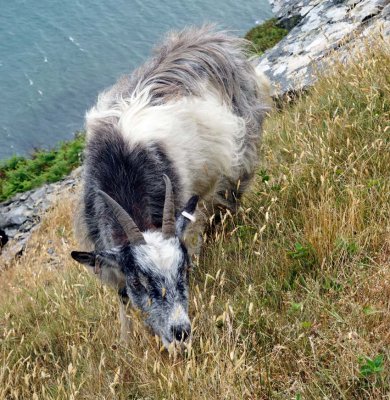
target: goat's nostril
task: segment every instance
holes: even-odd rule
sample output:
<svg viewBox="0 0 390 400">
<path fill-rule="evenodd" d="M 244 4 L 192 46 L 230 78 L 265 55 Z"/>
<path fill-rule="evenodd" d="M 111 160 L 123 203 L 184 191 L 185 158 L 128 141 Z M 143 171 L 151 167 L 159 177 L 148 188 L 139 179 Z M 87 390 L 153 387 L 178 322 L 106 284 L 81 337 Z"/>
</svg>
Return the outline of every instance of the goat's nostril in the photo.
<svg viewBox="0 0 390 400">
<path fill-rule="evenodd" d="M 175 332 L 175 337 L 177 341 L 181 341 L 183 336 L 183 331 L 179 330 Z"/>
<path fill-rule="evenodd" d="M 178 341 L 185 341 L 189 336 L 191 328 L 186 326 L 174 326 L 172 329 L 173 334 L 174 338 Z"/>
</svg>

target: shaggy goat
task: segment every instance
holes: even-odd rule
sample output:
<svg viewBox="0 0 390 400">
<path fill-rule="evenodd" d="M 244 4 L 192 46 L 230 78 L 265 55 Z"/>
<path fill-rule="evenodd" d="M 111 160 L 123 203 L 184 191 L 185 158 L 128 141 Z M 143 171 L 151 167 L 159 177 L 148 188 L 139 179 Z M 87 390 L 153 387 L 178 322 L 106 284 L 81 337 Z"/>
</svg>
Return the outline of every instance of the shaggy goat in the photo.
<svg viewBox="0 0 390 400">
<path fill-rule="evenodd" d="M 121 299 L 121 338 L 125 340 L 130 326 L 125 314 L 125 306 L 128 302 L 145 314 L 145 322 L 167 347 L 171 344 L 188 340 L 191 328 L 188 312 L 188 279 L 190 259 L 185 239 L 186 229 L 195 216 L 198 199 L 208 206 L 220 205 L 233 209 L 253 174 L 257 161 L 261 126 L 267 107 L 268 84 L 245 57 L 247 42 L 205 27 L 200 29 L 189 29 L 171 34 L 148 62 L 128 76 L 122 78 L 111 88 L 100 95 L 97 104 L 86 115 L 87 140 L 81 213 L 77 219 L 78 232 L 82 232 L 92 252 L 72 252 L 72 257 L 100 275 L 101 279 L 115 287 Z"/>
</svg>

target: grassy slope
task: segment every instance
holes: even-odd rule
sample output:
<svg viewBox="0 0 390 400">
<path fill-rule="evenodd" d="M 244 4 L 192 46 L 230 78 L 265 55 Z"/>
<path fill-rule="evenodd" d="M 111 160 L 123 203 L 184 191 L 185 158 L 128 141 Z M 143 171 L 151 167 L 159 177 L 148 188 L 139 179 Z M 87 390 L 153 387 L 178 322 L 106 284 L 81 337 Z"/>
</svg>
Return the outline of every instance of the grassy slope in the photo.
<svg viewBox="0 0 390 400">
<path fill-rule="evenodd" d="M 348 68 L 338 67 L 333 77 L 322 79 L 309 94 L 295 104 L 273 114 L 266 125 L 261 165 L 253 190 L 246 199 L 244 212 L 233 218 L 226 214 L 224 223 L 206 245 L 191 279 L 191 313 L 194 331 L 193 350 L 186 358 L 170 359 L 142 329 L 136 326 L 131 344 L 125 349 L 117 343 L 119 325 L 115 295 L 70 260 L 69 253 L 75 246 L 70 221 L 74 206 L 73 200 L 63 200 L 54 208 L 32 240 L 25 255 L 3 274 L 0 283 L 0 398 L 101 399 L 162 398 L 179 399 L 254 399 L 383 399 L 390 390 L 390 304 L 389 172 L 390 158 L 390 53 L 371 51 Z M 48 246 L 56 249 L 54 254 L 47 254 Z"/>
<path fill-rule="evenodd" d="M 16 156 L 0 162 L 0 202 L 9 198 L 17 193 L 24 192 L 42 185 L 42 184 L 54 182 L 59 180 L 70 173 L 74 168 L 80 165 L 81 155 L 84 145 L 84 134 L 77 134 L 73 140 L 61 144 L 58 148 L 51 150 L 38 150 L 33 154 L 31 158 L 20 157 Z"/>
</svg>

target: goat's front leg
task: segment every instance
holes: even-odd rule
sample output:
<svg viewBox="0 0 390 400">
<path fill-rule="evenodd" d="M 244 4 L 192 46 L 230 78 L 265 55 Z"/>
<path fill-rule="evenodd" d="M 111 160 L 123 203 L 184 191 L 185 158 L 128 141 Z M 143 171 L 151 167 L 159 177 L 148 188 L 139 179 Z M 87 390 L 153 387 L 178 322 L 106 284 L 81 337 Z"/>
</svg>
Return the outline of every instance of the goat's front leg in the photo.
<svg viewBox="0 0 390 400">
<path fill-rule="evenodd" d="M 127 307 L 129 303 L 129 299 L 126 293 L 126 288 L 119 290 L 118 295 L 119 293 L 119 314 L 121 327 L 120 330 L 120 342 L 124 344 L 127 344 L 129 339 L 130 333 L 132 329 L 131 319 L 127 316 Z"/>
</svg>

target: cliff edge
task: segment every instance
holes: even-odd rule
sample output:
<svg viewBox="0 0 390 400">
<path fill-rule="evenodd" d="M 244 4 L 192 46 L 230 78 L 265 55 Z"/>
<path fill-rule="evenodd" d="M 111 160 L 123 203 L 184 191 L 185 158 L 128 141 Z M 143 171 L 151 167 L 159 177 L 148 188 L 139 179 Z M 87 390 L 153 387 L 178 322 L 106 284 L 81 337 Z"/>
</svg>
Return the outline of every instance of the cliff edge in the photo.
<svg viewBox="0 0 390 400">
<path fill-rule="evenodd" d="M 281 95 L 303 89 L 313 84 L 318 71 L 325 71 L 334 55 L 339 60 L 347 60 L 355 50 L 361 48 L 365 38 L 390 37 L 390 0 L 270 0 L 273 11 L 280 25 L 290 30 L 289 34 L 259 59 L 258 68 L 265 72 L 275 87 L 275 95 Z"/>
</svg>

